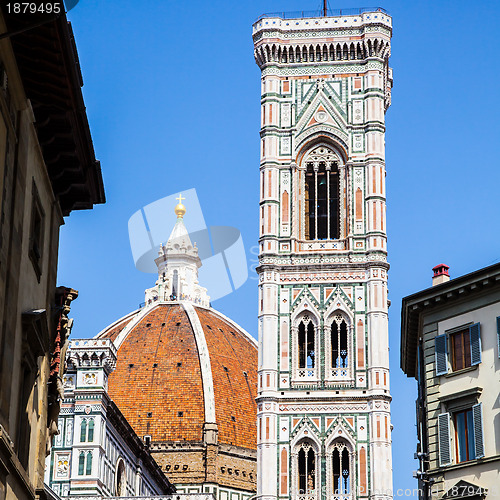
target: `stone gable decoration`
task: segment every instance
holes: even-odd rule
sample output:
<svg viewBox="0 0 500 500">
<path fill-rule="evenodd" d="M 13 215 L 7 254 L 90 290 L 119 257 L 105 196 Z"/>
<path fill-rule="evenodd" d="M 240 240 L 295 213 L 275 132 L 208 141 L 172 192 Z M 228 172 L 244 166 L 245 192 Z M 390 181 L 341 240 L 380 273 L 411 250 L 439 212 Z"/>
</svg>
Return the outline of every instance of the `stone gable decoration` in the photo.
<svg viewBox="0 0 500 500">
<path fill-rule="evenodd" d="M 392 72 L 388 65 L 393 20 L 383 9 L 362 9 L 345 14 L 331 12 L 326 16 L 263 15 L 253 26 L 254 55 L 261 72 L 261 114 L 259 280 L 259 313 L 258 460 L 259 477 L 257 495 L 262 500 L 297 498 L 311 500 L 323 498 L 389 500 L 392 486 L 388 339 L 387 256 L 384 132 L 385 112 L 390 104 Z"/>
</svg>

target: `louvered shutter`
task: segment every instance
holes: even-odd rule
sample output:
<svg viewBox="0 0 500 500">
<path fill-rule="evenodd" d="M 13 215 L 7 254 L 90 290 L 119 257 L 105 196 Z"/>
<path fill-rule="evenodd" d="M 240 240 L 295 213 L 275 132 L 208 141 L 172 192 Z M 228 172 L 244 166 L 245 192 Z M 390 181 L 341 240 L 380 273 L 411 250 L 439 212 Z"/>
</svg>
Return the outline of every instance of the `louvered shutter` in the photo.
<svg viewBox="0 0 500 500">
<path fill-rule="evenodd" d="M 498 352 L 498 356 L 500 359 L 500 316 L 496 318 L 497 328 L 497 334 Z"/>
<path fill-rule="evenodd" d="M 476 365 L 481 363 L 481 347 L 480 328 L 480 324 L 476 323 L 469 327 L 471 346 L 471 365 Z"/>
<path fill-rule="evenodd" d="M 480 458 L 484 457 L 484 442 L 483 437 L 482 414 L 482 404 L 480 403 L 472 406 L 473 420 L 474 434 L 475 454 L 475 458 Z"/>
<path fill-rule="evenodd" d="M 438 415 L 438 428 L 439 450 L 439 462 L 441 466 L 446 465 L 451 463 L 450 431 L 450 417 L 449 413 L 443 413 Z"/>
<path fill-rule="evenodd" d="M 447 350 L 447 339 L 446 335 L 441 335 L 435 337 L 435 357 L 436 375 L 440 375 L 448 373 Z"/>
</svg>

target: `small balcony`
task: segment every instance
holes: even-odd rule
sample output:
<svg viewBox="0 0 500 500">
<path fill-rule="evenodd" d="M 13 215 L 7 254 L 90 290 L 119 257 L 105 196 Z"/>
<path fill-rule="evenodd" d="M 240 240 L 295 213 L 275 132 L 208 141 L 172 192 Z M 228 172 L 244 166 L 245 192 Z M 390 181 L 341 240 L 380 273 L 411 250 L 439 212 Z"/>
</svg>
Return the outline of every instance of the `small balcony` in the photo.
<svg viewBox="0 0 500 500">
<path fill-rule="evenodd" d="M 318 500 L 318 495 L 315 493 L 310 493 L 308 494 L 300 494 L 295 497 L 295 500 Z"/>
<path fill-rule="evenodd" d="M 322 10 L 300 11 L 266 13 L 258 17 L 255 23 L 265 18 L 292 19 L 301 19 L 308 18 L 329 17 L 358 16 L 367 13 L 375 13 L 380 12 L 389 15 L 388 11 L 380 7 L 366 7 L 364 8 L 331 9 L 327 9 L 326 13 Z"/>
<path fill-rule="evenodd" d="M 297 378 L 300 380 L 314 380 L 316 376 L 314 368 L 299 368 L 297 371 Z"/>
</svg>

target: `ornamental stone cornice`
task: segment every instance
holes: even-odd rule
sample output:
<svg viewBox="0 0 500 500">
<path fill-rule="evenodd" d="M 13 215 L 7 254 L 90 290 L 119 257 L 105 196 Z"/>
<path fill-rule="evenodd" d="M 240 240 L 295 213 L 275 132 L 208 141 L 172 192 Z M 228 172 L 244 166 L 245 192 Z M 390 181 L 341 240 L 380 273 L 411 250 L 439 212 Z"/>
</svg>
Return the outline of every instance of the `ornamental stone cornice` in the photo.
<svg viewBox="0 0 500 500">
<path fill-rule="evenodd" d="M 294 390 L 288 390 L 285 395 L 278 398 L 268 398 L 280 404 L 290 403 L 297 404 L 307 404 L 312 403 L 317 404 L 319 403 L 324 404 L 348 402 L 355 400 L 372 404 L 390 403 L 393 397 L 389 394 L 382 394 L 378 393 L 374 394 L 358 394 L 363 391 L 360 389 L 356 389 L 346 390 L 346 394 L 332 394 L 336 389 L 331 390 L 329 395 L 324 389 L 311 390 L 311 394 L 301 397 L 293 394 Z"/>
<path fill-rule="evenodd" d="M 341 258 L 325 260 L 317 257 L 307 258 L 307 254 L 302 258 L 277 256 L 270 262 L 268 257 L 261 257 L 260 264 L 257 268 L 257 272 L 268 271 L 273 270 L 281 272 L 305 272 L 312 269 L 310 267 L 312 263 L 317 266 L 321 265 L 321 271 L 327 272 L 331 270 L 366 270 L 373 267 L 381 267 L 388 270 L 390 266 L 386 261 L 374 261 L 370 262 L 366 260 L 366 257 L 360 256 L 357 258 Z M 320 270 L 313 271 L 317 274 Z"/>
<path fill-rule="evenodd" d="M 273 125 L 274 126 L 266 126 L 260 130 L 260 138 L 273 137 L 288 137 L 293 135 L 293 129 L 289 127 L 285 128 L 278 127 Z M 289 154 L 286 155 L 289 156 Z"/>
<path fill-rule="evenodd" d="M 302 399 L 282 401 L 279 404 L 279 411 L 285 413 L 285 412 L 320 413 L 331 412 L 334 413 L 357 412 L 384 411 L 390 411 L 391 396 L 386 396 L 382 399 L 380 395 L 374 396 L 367 396 L 359 397 L 351 395 L 342 399 L 328 398 L 323 396 L 320 401 Z"/>
<path fill-rule="evenodd" d="M 371 24 L 346 29 L 342 27 L 329 27 L 327 30 L 322 27 L 314 29 L 313 25 L 301 30 L 297 30 L 291 31 L 287 28 L 283 29 L 276 27 L 268 28 L 264 27 L 255 32 L 253 36 L 254 45 L 260 45 L 259 42 L 268 39 L 296 40 L 301 41 L 306 38 L 327 38 L 338 37 L 361 36 L 374 33 L 379 33 L 390 38 L 393 29 L 381 23 L 369 23 Z M 338 40 L 339 42 L 345 40 Z"/>
<path fill-rule="evenodd" d="M 161 451 L 171 451 L 175 452 L 186 451 L 204 451 L 207 445 L 201 441 L 197 442 L 193 441 L 166 441 L 164 442 L 152 442 L 150 445 L 150 452 Z"/>
<path fill-rule="evenodd" d="M 258 395 L 256 398 L 256 402 L 259 404 L 268 403 L 277 403 L 280 399 L 276 396 L 262 395 Z"/>
<path fill-rule="evenodd" d="M 262 65 L 262 77 L 273 75 L 278 76 L 293 76 L 335 74 L 365 73 L 368 70 L 375 69 L 383 71 L 385 64 L 383 59 L 374 58 L 362 64 L 358 64 L 358 60 L 350 62 L 348 61 L 342 61 L 342 64 L 316 63 L 302 63 L 302 66 L 298 64 L 288 64 L 272 62 L 266 63 Z"/>
<path fill-rule="evenodd" d="M 245 458 L 254 461 L 257 459 L 257 454 L 256 450 L 240 447 L 233 445 L 229 445 L 223 443 L 219 445 L 219 455 L 221 454 L 231 456 L 237 458 Z"/>
</svg>

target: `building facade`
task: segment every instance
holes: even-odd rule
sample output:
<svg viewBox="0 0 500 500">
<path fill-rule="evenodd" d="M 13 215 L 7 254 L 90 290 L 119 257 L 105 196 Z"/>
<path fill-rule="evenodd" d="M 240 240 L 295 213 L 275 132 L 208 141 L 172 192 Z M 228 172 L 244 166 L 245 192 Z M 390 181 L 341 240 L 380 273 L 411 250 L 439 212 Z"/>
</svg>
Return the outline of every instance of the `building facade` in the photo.
<svg viewBox="0 0 500 500">
<path fill-rule="evenodd" d="M 100 496 L 107 497 L 144 497 L 172 494 L 175 490 L 152 457 L 142 439 L 138 438 L 118 408 L 109 397 L 107 391 L 109 375 L 116 367 L 116 349 L 112 341 L 105 339 L 101 340 L 88 339 L 71 341 L 68 349 L 67 370 L 64 376 L 64 398 L 58 421 L 59 433 L 55 436 L 51 454 L 46 463 L 45 482 L 57 496 L 71 498 Z"/>
<path fill-rule="evenodd" d="M 392 28 L 391 17 L 380 8 L 348 11 L 298 15 L 284 13 L 264 15 L 252 26 L 256 61 L 262 71 L 262 116 L 260 172 L 259 339 L 258 440 L 258 497 L 267 500 L 281 498 L 320 499 L 389 498 L 392 487 L 391 438 L 388 339 L 387 259 L 385 209 L 385 112 L 390 104 L 392 73 L 388 65 Z"/>
<path fill-rule="evenodd" d="M 422 499 L 469 499 L 498 498 L 500 490 L 500 412 L 498 401 L 500 380 L 500 264 L 496 264 L 452 280 L 449 279 L 447 266 L 441 265 L 434 268 L 434 286 L 404 298 L 402 303 L 401 366 L 404 372 L 417 380 L 417 456 L 421 462 L 417 475 Z"/>
<path fill-rule="evenodd" d="M 45 494 L 43 481 L 45 460 L 53 435 L 57 433 L 57 418 L 62 394 L 61 371 L 61 356 L 65 349 L 71 325 L 68 315 L 71 303 L 78 295 L 72 288 L 56 287 L 59 237 L 59 227 L 73 210 L 91 208 L 105 199 L 100 167 L 95 157 L 81 90 L 82 80 L 71 27 L 64 14 L 54 20 L 39 14 L 14 14 L 3 2 L 0 8 L 0 387 L 0 499 L 20 498 L 25 499 L 43 498 Z"/>
</svg>

